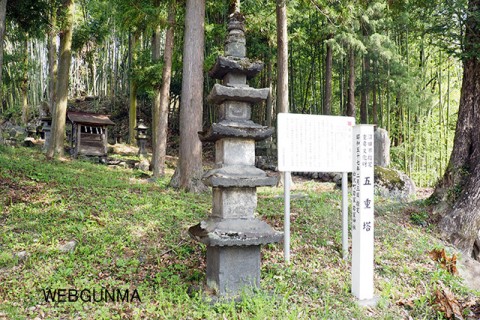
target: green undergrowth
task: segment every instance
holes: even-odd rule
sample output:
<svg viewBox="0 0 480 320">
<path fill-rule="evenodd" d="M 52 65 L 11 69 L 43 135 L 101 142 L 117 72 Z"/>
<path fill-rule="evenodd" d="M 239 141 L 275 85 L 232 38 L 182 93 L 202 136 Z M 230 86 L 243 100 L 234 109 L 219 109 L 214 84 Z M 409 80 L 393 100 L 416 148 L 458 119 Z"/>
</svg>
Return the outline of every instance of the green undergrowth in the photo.
<svg viewBox="0 0 480 320">
<path fill-rule="evenodd" d="M 422 215 L 413 219 L 410 206 L 421 207 L 421 204 L 400 204 L 377 199 L 375 235 L 375 291 L 380 303 L 374 308 L 360 307 L 350 292 L 350 261 L 341 259 L 341 230 L 340 191 L 311 181 L 296 185 L 292 193 L 300 196 L 291 200 L 292 260 L 291 265 L 284 265 L 282 245 L 268 245 L 262 248 L 262 287 L 253 295 L 245 295 L 240 302 L 211 302 L 202 290 L 205 282 L 205 247 L 189 238 L 186 229 L 207 217 L 211 208 L 211 193 L 195 195 L 168 188 L 169 176 L 152 183 L 146 180 L 143 173 L 134 170 L 113 168 L 87 161 L 47 161 L 38 150 L 0 147 L 0 319 L 46 318 L 51 319 L 351 319 L 442 319 L 433 302 L 435 290 L 442 284 L 450 288 L 458 299 L 466 299 L 476 294 L 464 288 L 459 278 L 442 269 L 428 257 L 428 252 L 444 245 L 435 239 L 428 225 L 415 223 Z M 43 289 L 100 289 L 115 288 L 137 290 L 141 301 L 125 302 L 45 302 Z M 283 201 L 281 188 L 259 188 L 257 213 L 278 230 L 283 229 Z M 76 246 L 73 252 L 61 252 L 61 245 L 75 240 Z"/>
</svg>

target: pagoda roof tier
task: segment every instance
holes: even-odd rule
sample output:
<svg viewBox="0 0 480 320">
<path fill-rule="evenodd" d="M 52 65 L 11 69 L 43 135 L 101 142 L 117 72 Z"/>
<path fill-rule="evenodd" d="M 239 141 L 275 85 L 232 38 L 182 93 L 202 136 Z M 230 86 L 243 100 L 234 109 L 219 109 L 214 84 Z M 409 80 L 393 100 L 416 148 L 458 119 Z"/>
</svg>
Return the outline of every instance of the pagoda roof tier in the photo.
<svg viewBox="0 0 480 320">
<path fill-rule="evenodd" d="M 199 137 L 202 142 L 214 142 L 220 139 L 227 138 L 233 138 L 252 139 L 256 141 L 260 141 L 269 138 L 273 134 L 275 129 L 272 127 L 263 126 L 256 124 L 251 121 L 244 121 L 240 122 L 236 121 L 223 121 L 219 123 L 213 123 L 209 129 L 205 131 L 199 132 Z"/>
<path fill-rule="evenodd" d="M 246 75 L 247 79 L 250 79 L 256 76 L 264 67 L 264 63 L 260 61 L 256 61 L 252 62 L 247 58 L 239 58 L 218 56 L 215 64 L 209 72 L 209 76 L 215 79 L 223 79 L 226 74 L 231 72 Z"/>
<path fill-rule="evenodd" d="M 276 231 L 265 222 L 255 218 L 245 219 L 211 219 L 202 221 L 198 224 L 189 228 L 189 234 L 196 240 L 210 246 L 247 246 L 281 242 L 283 241 L 283 233 Z"/>
<path fill-rule="evenodd" d="M 244 87 L 235 87 L 227 86 L 219 84 L 215 84 L 207 98 L 208 101 L 213 104 L 220 104 L 225 101 L 235 101 L 253 103 L 257 103 L 266 100 L 268 96 L 270 89 L 268 88 L 264 88 L 258 89 L 246 86 Z"/>
<path fill-rule="evenodd" d="M 275 186 L 278 181 L 278 176 L 269 176 L 263 171 L 253 166 L 237 165 L 230 165 L 210 170 L 204 174 L 202 180 L 205 185 L 212 187 L 222 187 L 226 188 L 231 187 L 250 187 L 271 186 Z"/>
</svg>

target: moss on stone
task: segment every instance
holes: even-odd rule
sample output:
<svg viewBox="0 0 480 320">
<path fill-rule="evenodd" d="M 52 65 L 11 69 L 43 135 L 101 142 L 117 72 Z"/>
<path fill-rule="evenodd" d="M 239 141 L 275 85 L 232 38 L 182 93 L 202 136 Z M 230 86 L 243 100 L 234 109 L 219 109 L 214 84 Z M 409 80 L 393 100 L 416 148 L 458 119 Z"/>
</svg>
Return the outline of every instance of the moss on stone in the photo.
<svg viewBox="0 0 480 320">
<path fill-rule="evenodd" d="M 405 183 L 400 176 L 398 172 L 398 171 L 392 169 L 376 166 L 375 167 L 375 180 L 377 181 L 381 181 L 383 185 L 384 185 L 390 189 L 396 189 L 400 190 L 404 188 L 405 187 Z"/>
</svg>

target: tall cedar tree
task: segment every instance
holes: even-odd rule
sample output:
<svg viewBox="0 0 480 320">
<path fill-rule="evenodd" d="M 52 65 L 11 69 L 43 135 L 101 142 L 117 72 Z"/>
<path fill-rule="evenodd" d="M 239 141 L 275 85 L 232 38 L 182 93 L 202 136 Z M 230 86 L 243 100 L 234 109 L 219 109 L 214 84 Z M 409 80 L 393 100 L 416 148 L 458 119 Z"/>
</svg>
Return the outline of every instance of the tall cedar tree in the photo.
<svg viewBox="0 0 480 320">
<path fill-rule="evenodd" d="M 65 13 L 65 20 L 62 25 L 62 29 L 60 33 L 60 53 L 58 67 L 58 76 L 56 84 L 56 102 L 52 116 L 52 124 L 51 139 L 49 147 L 47 151 L 47 158 L 60 157 L 64 157 L 64 141 L 66 116 L 68 97 L 69 73 L 71 61 L 71 53 L 73 26 L 73 14 L 74 0 L 65 0 L 62 7 Z"/>
<path fill-rule="evenodd" d="M 289 111 L 288 92 L 288 46 L 287 23 L 287 13 L 286 0 L 276 0 L 277 40 L 277 45 L 278 49 L 277 58 L 277 113 L 286 113 Z"/>
<path fill-rule="evenodd" d="M 3 110 L 3 87 L 2 76 L 3 62 L 4 40 L 5 32 L 6 10 L 7 0 L 0 0 L 0 110 Z"/>
<path fill-rule="evenodd" d="M 171 182 L 172 186 L 180 188 L 190 192 L 200 192 L 207 189 L 200 179 L 203 173 L 202 164 L 202 144 L 198 136 L 198 132 L 202 130 L 203 96 L 203 89 L 204 79 L 203 74 L 204 52 L 204 32 L 205 10 L 205 0 L 186 0 L 185 27 L 183 57 L 182 88 L 181 94 L 180 115 L 180 139 L 179 162 Z"/>
<path fill-rule="evenodd" d="M 136 79 L 132 76 L 130 76 L 129 91 L 129 131 L 128 140 L 129 144 L 135 144 L 136 142 L 135 128 L 137 124 L 137 95 L 138 87 Z M 132 70 L 137 62 L 137 58 L 136 47 L 138 45 L 139 37 L 139 32 L 134 32 L 130 34 L 129 43 L 129 60 L 130 70 Z"/>
<path fill-rule="evenodd" d="M 171 1 L 168 14 L 168 25 L 166 33 L 164 55 L 163 59 L 162 82 L 161 87 L 156 89 L 153 115 L 154 133 L 153 158 L 152 162 L 153 166 L 153 176 L 157 178 L 165 174 L 165 162 L 167 142 L 168 120 L 168 108 L 170 100 L 170 88 L 172 68 L 172 62 L 174 42 L 175 12 L 176 1 Z M 155 33 L 154 39 L 155 45 L 153 46 L 155 50 L 154 55 L 154 60 L 160 60 L 159 44 L 160 36 L 160 27 L 158 27 Z"/>
<path fill-rule="evenodd" d="M 480 17 L 480 0 L 469 0 L 464 42 L 463 73 L 463 79 L 457 125 L 455 133 L 454 145 L 448 166 L 443 178 L 437 186 L 433 197 L 437 200 L 444 201 L 449 200 L 451 204 L 447 209 L 441 208 L 441 217 L 439 221 L 439 226 L 444 236 L 460 249 L 480 261 L 480 128 Z"/>
</svg>

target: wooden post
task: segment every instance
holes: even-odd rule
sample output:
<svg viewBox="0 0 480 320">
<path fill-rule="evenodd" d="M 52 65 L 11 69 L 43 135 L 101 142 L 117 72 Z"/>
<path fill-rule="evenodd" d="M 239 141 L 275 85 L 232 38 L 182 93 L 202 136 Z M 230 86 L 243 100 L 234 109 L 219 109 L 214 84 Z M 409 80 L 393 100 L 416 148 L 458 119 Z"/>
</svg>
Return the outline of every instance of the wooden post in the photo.
<svg viewBox="0 0 480 320">
<path fill-rule="evenodd" d="M 80 124 L 78 124 L 77 127 L 77 136 L 75 150 L 74 154 L 74 158 L 77 158 L 80 150 L 81 140 L 81 129 L 82 125 Z"/>
<path fill-rule="evenodd" d="M 108 130 L 107 126 L 105 126 L 103 132 L 104 149 L 104 152 L 106 156 L 108 152 Z"/>
</svg>

